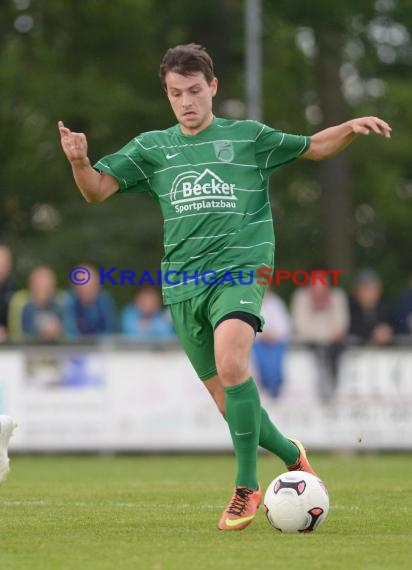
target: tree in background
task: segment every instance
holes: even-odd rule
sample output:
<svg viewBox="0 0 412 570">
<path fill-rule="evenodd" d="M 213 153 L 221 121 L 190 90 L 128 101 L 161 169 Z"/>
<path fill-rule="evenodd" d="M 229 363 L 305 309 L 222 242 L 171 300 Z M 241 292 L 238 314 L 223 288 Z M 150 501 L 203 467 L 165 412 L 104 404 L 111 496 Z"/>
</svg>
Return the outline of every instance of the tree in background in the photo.
<svg viewBox="0 0 412 570">
<path fill-rule="evenodd" d="M 66 287 L 68 270 L 80 260 L 107 267 L 156 271 L 161 255 L 161 220 L 156 206 L 147 196 L 121 196 L 96 208 L 84 203 L 75 189 L 59 147 L 56 124 L 62 117 L 71 128 L 88 132 L 91 159 L 110 152 L 144 130 L 168 127 L 174 121 L 157 78 L 157 67 L 168 46 L 195 40 L 206 45 L 214 58 L 220 82 L 216 113 L 241 117 L 243 98 L 243 6 L 235 0 L 212 0 L 194 5 L 190 0 L 119 0 L 115 3 L 92 0 L 10 0 L 0 7 L 0 165 L 0 238 L 9 242 L 16 253 L 18 276 L 21 283 L 33 265 L 40 262 L 53 265 L 60 277 L 60 286 Z M 285 169 L 272 180 L 271 196 L 279 244 L 276 264 L 287 269 L 305 268 L 324 257 L 335 269 L 369 265 L 376 266 L 395 295 L 410 272 L 412 181 L 408 144 L 412 113 L 412 92 L 408 84 L 412 59 L 412 8 L 394 0 L 349 0 L 332 7 L 324 0 L 309 4 L 283 1 L 264 3 L 264 122 L 290 132 L 313 132 L 327 125 L 365 114 L 381 116 L 392 125 L 394 134 L 390 144 L 380 140 L 355 143 L 345 154 L 316 166 L 303 161 L 290 170 Z M 122 303 L 132 296 L 126 287 L 112 291 Z"/>
<path fill-rule="evenodd" d="M 364 0 L 339 3 L 333 8 L 324 0 L 306 5 L 283 1 L 274 4 L 266 1 L 265 8 L 272 26 L 266 36 L 266 50 L 273 54 L 273 69 L 267 73 L 265 93 L 275 91 L 268 86 L 272 75 L 276 75 L 276 85 L 286 88 L 273 103 L 273 112 L 281 114 L 279 100 L 295 103 L 296 93 L 300 95 L 308 129 L 316 130 L 344 121 L 354 116 L 375 115 L 383 116 L 394 128 L 391 144 L 378 144 L 374 141 L 357 142 L 344 153 L 330 160 L 318 164 L 316 170 L 307 177 L 308 171 L 289 179 L 289 192 L 274 203 L 280 211 L 279 233 L 289 241 L 279 255 L 294 253 L 292 258 L 300 264 L 305 262 L 299 254 L 304 243 L 303 253 L 313 261 L 323 258 L 329 265 L 345 269 L 349 275 L 356 266 L 376 266 L 385 276 L 385 282 L 393 296 L 399 289 L 399 283 L 407 277 L 411 263 L 411 238 L 407 227 L 411 212 L 412 197 L 408 154 L 407 131 L 412 119 L 410 106 L 411 94 L 407 79 L 412 63 L 412 45 L 410 35 L 412 27 L 412 5 L 391 0 Z M 288 75 L 288 84 L 277 80 L 282 75 Z M 284 212 L 293 212 L 292 225 Z M 297 129 L 296 119 L 290 118 L 290 123 Z M 287 89 L 291 89 L 291 96 L 287 98 Z M 304 54 L 299 60 L 297 50 Z"/>
</svg>

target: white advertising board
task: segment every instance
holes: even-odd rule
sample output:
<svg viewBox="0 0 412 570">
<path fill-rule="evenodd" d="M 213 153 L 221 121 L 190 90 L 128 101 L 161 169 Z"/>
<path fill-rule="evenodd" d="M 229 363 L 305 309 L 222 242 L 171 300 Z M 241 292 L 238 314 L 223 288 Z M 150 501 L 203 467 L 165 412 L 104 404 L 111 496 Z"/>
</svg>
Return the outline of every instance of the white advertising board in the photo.
<svg viewBox="0 0 412 570">
<path fill-rule="evenodd" d="M 20 424 L 12 440 L 12 449 L 24 451 L 177 451 L 228 450 L 232 447 L 227 427 L 202 384 L 196 377 L 185 355 L 179 350 L 132 350 L 114 346 L 96 347 L 55 347 L 23 347 L 0 351 L 0 413 L 12 414 Z M 344 354 L 340 368 L 336 393 L 332 399 L 324 402 L 319 396 L 319 372 L 313 354 L 305 349 L 295 348 L 289 351 L 285 365 L 285 381 L 281 395 L 277 400 L 262 395 L 262 401 L 274 421 L 286 434 L 303 439 L 306 445 L 313 448 L 355 450 L 395 449 L 412 450 L 412 352 L 404 349 L 350 349 Z"/>
</svg>

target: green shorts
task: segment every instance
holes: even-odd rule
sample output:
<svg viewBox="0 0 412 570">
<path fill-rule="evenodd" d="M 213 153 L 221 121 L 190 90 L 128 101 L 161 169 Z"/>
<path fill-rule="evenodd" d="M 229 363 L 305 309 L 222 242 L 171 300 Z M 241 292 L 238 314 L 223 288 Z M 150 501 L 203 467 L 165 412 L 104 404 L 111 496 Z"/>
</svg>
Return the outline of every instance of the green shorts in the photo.
<svg viewBox="0 0 412 570">
<path fill-rule="evenodd" d="M 204 381 L 217 374 L 214 352 L 214 329 L 217 323 L 229 313 L 242 311 L 256 316 L 260 322 L 259 332 L 265 323 L 260 313 L 263 296 L 266 290 L 266 286 L 255 283 L 248 285 L 226 283 L 222 285 L 213 285 L 209 287 L 200 294 L 187 300 L 169 305 L 175 329 L 183 348 L 200 379 Z"/>
</svg>

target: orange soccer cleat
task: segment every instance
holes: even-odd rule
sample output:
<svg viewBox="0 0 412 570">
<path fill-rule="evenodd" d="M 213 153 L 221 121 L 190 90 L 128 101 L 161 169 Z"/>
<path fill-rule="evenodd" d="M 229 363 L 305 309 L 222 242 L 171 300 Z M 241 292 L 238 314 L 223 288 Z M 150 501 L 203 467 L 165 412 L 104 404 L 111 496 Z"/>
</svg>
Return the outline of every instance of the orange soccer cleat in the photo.
<svg viewBox="0 0 412 570">
<path fill-rule="evenodd" d="M 300 453 L 297 460 L 295 464 L 288 466 L 287 465 L 288 471 L 302 471 L 310 473 L 315 476 L 318 477 L 317 473 L 314 471 L 309 462 L 306 455 L 306 451 L 302 443 L 298 440 L 290 439 L 298 448 Z"/>
<path fill-rule="evenodd" d="M 252 522 L 259 507 L 262 499 L 262 493 L 259 486 L 257 492 L 245 487 L 237 486 L 234 491 L 231 499 L 227 507 L 222 514 L 217 527 L 221 530 L 242 530 Z"/>
</svg>

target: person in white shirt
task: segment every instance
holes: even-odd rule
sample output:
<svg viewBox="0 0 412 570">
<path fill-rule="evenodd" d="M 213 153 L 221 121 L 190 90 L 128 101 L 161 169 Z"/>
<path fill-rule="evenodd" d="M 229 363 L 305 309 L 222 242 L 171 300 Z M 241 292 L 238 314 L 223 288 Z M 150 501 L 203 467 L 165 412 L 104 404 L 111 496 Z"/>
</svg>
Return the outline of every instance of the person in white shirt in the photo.
<svg viewBox="0 0 412 570">
<path fill-rule="evenodd" d="M 332 395 L 336 387 L 338 366 L 340 357 L 344 348 L 344 343 L 349 327 L 349 309 L 347 296 L 343 290 L 336 286 L 331 287 L 329 283 L 324 284 L 317 280 L 313 285 L 299 287 L 292 295 L 291 304 L 291 312 L 294 334 L 294 338 L 309 345 L 314 351 L 318 359 L 319 369 L 319 386 L 321 396 L 326 398 Z"/>
</svg>

